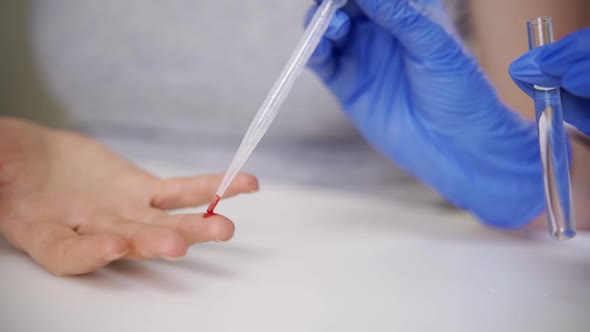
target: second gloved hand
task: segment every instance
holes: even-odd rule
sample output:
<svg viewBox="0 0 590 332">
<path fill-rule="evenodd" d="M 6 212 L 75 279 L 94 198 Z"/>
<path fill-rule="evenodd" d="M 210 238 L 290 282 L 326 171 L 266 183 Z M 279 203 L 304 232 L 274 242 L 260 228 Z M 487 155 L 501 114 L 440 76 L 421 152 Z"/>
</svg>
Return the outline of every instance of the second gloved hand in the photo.
<svg viewBox="0 0 590 332">
<path fill-rule="evenodd" d="M 325 37 L 318 47 L 309 65 L 320 77 L 340 102 L 348 116 L 372 145 L 403 168 L 438 191 L 448 200 L 458 206 L 470 210 L 486 223 L 509 228 L 521 226 L 540 214 L 545 206 L 537 135 L 535 125 L 524 121 L 500 102 L 474 59 L 466 50 L 454 32 L 452 24 L 437 1 L 427 0 L 357 0 L 349 2 L 346 8 L 338 13 Z"/>
<path fill-rule="evenodd" d="M 534 96 L 533 85 L 552 87 L 562 87 L 562 102 L 565 121 L 573 125 L 586 134 L 590 136 L 590 27 L 573 33 L 555 43 L 534 49 L 528 52 L 512 64 L 509 71 L 513 79 L 520 88 L 530 96 Z"/>
</svg>

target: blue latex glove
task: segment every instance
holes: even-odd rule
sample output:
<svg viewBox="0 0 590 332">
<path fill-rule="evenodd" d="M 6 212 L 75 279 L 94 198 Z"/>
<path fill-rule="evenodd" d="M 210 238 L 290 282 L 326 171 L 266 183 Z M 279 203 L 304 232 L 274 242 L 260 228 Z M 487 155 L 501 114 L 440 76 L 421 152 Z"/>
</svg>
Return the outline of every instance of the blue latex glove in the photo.
<svg viewBox="0 0 590 332">
<path fill-rule="evenodd" d="M 536 126 L 523 120 L 501 103 L 477 63 L 458 38 L 449 19 L 437 1 L 420 0 L 351 0 L 345 9 L 338 13 L 309 64 L 337 98 L 348 116 L 372 145 L 404 169 L 435 189 L 456 206 L 470 210 L 486 223 L 496 226 L 510 228 L 521 226 L 540 214 L 545 206 Z"/>
<path fill-rule="evenodd" d="M 565 121 L 576 127 L 587 135 L 590 135 L 590 27 L 570 34 L 556 43 L 537 48 L 527 53 L 513 63 L 510 67 L 509 72 L 516 84 L 532 98 L 534 94 L 533 85 L 552 87 L 562 87 L 562 104 Z"/>
</svg>

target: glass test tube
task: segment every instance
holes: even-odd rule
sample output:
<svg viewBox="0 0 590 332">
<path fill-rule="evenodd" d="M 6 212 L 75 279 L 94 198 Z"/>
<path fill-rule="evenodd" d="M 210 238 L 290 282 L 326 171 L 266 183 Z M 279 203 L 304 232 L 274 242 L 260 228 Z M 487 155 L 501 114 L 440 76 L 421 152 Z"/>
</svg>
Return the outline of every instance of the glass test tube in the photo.
<svg viewBox="0 0 590 332">
<path fill-rule="evenodd" d="M 569 165 L 565 130 L 563 118 L 560 89 L 556 87 L 546 87 L 534 86 L 535 90 L 534 97 L 535 110 L 539 136 L 539 140 L 543 172 L 543 177 L 547 210 L 547 220 L 550 236 L 555 239 L 561 240 L 574 238 L 576 232 L 572 197 L 570 185 Z M 552 21 L 550 17 L 538 17 L 528 21 L 527 25 L 529 44 L 530 49 L 552 43 L 554 39 Z"/>
</svg>

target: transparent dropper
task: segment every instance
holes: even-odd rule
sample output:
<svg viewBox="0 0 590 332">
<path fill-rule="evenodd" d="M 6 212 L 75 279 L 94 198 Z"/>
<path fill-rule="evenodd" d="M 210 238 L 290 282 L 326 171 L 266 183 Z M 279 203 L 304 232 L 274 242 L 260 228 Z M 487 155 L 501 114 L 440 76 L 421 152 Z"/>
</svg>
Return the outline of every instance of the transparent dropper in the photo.
<svg viewBox="0 0 590 332">
<path fill-rule="evenodd" d="M 547 211 L 547 220 L 549 232 L 551 237 L 558 240 L 572 239 L 576 233 L 570 178 L 566 136 L 564 124 L 560 91 L 559 87 L 548 87 L 534 86 L 534 100 L 536 117 L 538 126 L 539 138 Z M 530 49 L 542 46 L 554 42 L 553 25 L 550 17 L 538 17 L 528 21 L 527 25 L 529 44 Z"/>
<path fill-rule="evenodd" d="M 348 0 L 324 0 L 313 17 L 309 25 L 287 64 L 254 118 L 237 151 L 231 164 L 216 193 L 216 196 L 206 212 L 212 213 L 219 200 L 223 195 L 237 174 L 254 150 L 266 132 L 292 88 L 298 76 L 301 74 L 310 58 L 327 30 L 337 10 L 345 5 Z"/>
</svg>

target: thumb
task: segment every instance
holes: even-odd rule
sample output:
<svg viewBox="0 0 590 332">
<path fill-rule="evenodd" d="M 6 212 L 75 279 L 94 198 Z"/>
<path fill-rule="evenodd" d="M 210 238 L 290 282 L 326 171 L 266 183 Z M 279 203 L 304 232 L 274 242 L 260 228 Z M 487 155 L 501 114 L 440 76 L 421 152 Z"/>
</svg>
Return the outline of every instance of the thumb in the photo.
<svg viewBox="0 0 590 332">
<path fill-rule="evenodd" d="M 534 91 L 533 85 L 548 87 L 556 87 L 560 85 L 560 78 L 546 74 L 541 68 L 539 58 L 546 46 L 536 48 L 526 53 L 512 63 L 509 67 L 509 73 L 514 82 L 526 93 L 531 97 L 533 97 Z"/>
<path fill-rule="evenodd" d="M 432 58 L 433 55 L 447 54 L 456 49 L 460 44 L 458 34 L 452 22 L 439 1 L 435 0 L 356 0 L 359 7 L 363 10 L 365 14 L 379 25 L 394 35 L 409 54 L 416 59 Z"/>
</svg>

